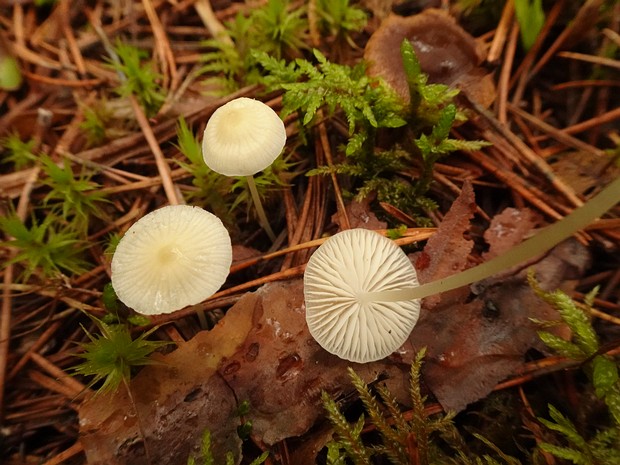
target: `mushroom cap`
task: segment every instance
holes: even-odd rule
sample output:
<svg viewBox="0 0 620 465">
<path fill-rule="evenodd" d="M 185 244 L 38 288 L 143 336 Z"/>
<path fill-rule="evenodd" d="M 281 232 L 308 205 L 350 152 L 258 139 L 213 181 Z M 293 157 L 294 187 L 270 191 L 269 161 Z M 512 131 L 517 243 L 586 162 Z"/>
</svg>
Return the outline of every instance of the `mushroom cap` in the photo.
<svg viewBox="0 0 620 465">
<path fill-rule="evenodd" d="M 199 303 L 217 291 L 227 278 L 232 260 L 232 248 L 229 234 L 218 217 L 200 208 L 186 205 L 174 205 L 164 207 L 147 214 L 129 228 L 118 244 L 111 263 L 111 281 L 119 299 L 129 307 L 142 314 L 153 314 L 170 313 L 186 306 Z"/>
<path fill-rule="evenodd" d="M 416 271 L 408 258 L 393 241 L 370 230 L 362 229 L 349 229 L 330 237 L 311 257 L 304 273 L 304 289 L 307 323 L 311 335 L 327 351 L 349 361 L 363 363 L 382 359 L 398 349 L 405 341 L 418 320 L 420 308 L 420 300 L 394 302 L 370 300 L 365 293 L 409 288 L 418 286 Z"/>
<path fill-rule="evenodd" d="M 268 167 L 281 153 L 286 141 L 286 130 L 283 122 L 275 111 L 261 101 L 244 97 L 233 100 L 218 108 L 210 118 L 204 132 L 202 146 L 204 161 L 212 170 L 227 176 L 250 176 Z"/>
</svg>

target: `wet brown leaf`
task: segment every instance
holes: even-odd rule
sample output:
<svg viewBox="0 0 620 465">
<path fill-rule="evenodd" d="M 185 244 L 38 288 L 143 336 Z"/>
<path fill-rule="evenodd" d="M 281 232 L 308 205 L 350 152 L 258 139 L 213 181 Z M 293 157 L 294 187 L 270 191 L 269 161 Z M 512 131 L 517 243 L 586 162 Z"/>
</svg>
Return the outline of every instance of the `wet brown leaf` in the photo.
<svg viewBox="0 0 620 465">
<path fill-rule="evenodd" d="M 202 432 L 207 428 L 212 431 L 219 458 L 227 448 L 238 453 L 240 444 L 235 432 L 240 420 L 235 415 L 236 401 L 250 401 L 250 413 L 245 417 L 253 422 L 252 435 L 257 442 L 273 444 L 283 439 L 303 434 L 324 414 L 319 395 L 323 389 L 336 397 L 353 390 L 346 369 L 350 364 L 366 381 L 402 372 L 398 360 L 388 360 L 364 365 L 352 364 L 324 351 L 310 336 L 305 321 L 302 279 L 266 285 L 254 293 L 249 293 L 233 306 L 213 330 L 204 331 L 166 356 L 158 357 L 164 364 L 145 367 L 131 383 L 132 394 L 136 400 L 153 462 L 170 464 L 185 463 L 188 455 L 199 443 Z M 126 394 L 121 391 L 115 395 L 97 397 L 86 402 L 80 410 L 81 439 L 91 464 L 145 464 L 136 417 Z"/>
<path fill-rule="evenodd" d="M 221 359 L 233 353 L 246 336 L 252 323 L 251 313 L 243 312 L 243 306 L 239 306 L 238 310 L 231 310 L 213 330 L 200 332 L 192 339 L 167 355 L 158 357 L 161 364 L 146 367 L 130 382 L 131 389 L 138 411 L 138 417 L 125 390 L 121 389 L 112 395 L 104 395 L 92 398 L 85 402 L 80 409 L 80 438 L 90 464 L 139 464 L 146 463 L 142 438 L 137 418 L 141 420 L 152 463 L 185 464 L 190 453 L 197 451 L 205 428 L 211 431 L 215 456 L 223 463 L 225 451 L 230 450 L 239 456 L 240 442 L 235 430 L 240 421 L 235 415 L 237 405 L 233 393 L 216 371 Z M 244 305 L 249 305 L 258 298 L 249 293 L 244 299 Z"/>
<path fill-rule="evenodd" d="M 468 258 L 472 250 L 473 242 L 464 236 L 469 231 L 470 221 L 473 217 L 476 207 L 471 183 L 465 181 L 461 193 L 445 216 L 437 231 L 428 241 L 423 251 L 413 256 L 413 262 L 418 274 L 418 278 L 421 283 L 427 283 L 451 275 L 468 267 Z M 455 298 L 459 298 L 463 291 L 461 288 L 439 295 L 427 297 L 424 301 L 424 306 L 430 310 L 441 301 L 448 301 Z"/>
<path fill-rule="evenodd" d="M 411 335 L 410 341 L 415 348 L 427 347 L 428 353 L 424 368 L 424 380 L 445 409 L 459 411 L 471 403 L 488 395 L 497 383 L 514 374 L 524 363 L 525 353 L 532 348 L 544 349 L 537 336 L 537 326 L 531 322 L 531 318 L 547 320 L 557 318 L 557 313 L 535 296 L 526 281 L 527 268 L 531 265 L 535 269 L 541 285 L 546 289 L 571 286 L 568 280 L 578 277 L 584 270 L 588 262 L 588 251 L 576 241 L 570 240 L 559 245 L 538 262 L 453 292 L 450 299 L 443 298 L 436 304 L 423 302 L 420 320 Z M 508 209 L 495 217 L 485 237 L 489 242 L 490 247 L 487 258 L 497 255 L 523 240 L 537 222 L 535 216 L 527 210 Z M 432 274 L 433 279 L 451 274 L 448 269 L 459 264 L 459 259 L 448 260 L 444 258 L 451 248 L 446 249 L 445 242 L 454 242 L 460 245 L 470 217 L 463 223 L 464 214 L 458 217 L 463 221 L 454 224 L 450 217 L 459 199 L 450 211 L 435 237 L 442 233 L 443 241 L 429 242 L 423 251 L 426 255 L 439 257 Z M 427 282 L 430 277 L 423 275 L 423 282 Z M 465 262 L 460 251 L 461 265 Z"/>
<path fill-rule="evenodd" d="M 487 71 L 480 67 L 485 55 L 481 45 L 468 33 L 457 24 L 453 17 L 441 10 L 430 8 L 419 14 L 406 17 L 391 15 L 385 19 L 371 37 L 365 49 L 364 57 L 369 63 L 368 71 L 370 75 L 383 77 L 405 101 L 409 101 L 409 91 L 400 53 L 400 45 L 405 38 L 411 42 L 419 60 L 422 71 L 427 74 L 430 83 L 440 83 L 459 88 L 471 99 L 486 107 L 492 103 L 495 97 L 495 87 L 492 77 Z"/>
<path fill-rule="evenodd" d="M 526 209 L 506 208 L 499 214 L 494 217 L 484 234 L 484 238 L 489 246 L 489 250 L 483 256 L 485 260 L 489 260 L 509 250 L 524 239 L 538 224 L 541 219 L 532 210 Z"/>
<path fill-rule="evenodd" d="M 297 280 L 285 283 L 275 283 L 264 287 L 256 293 L 261 297 L 253 309 L 253 325 L 246 339 L 235 354 L 222 361 L 220 371 L 239 400 L 250 400 L 251 410 L 248 416 L 253 421 L 253 434 L 256 440 L 272 444 L 289 437 L 301 435 L 309 429 L 323 413 L 320 397 L 321 391 L 325 390 L 335 397 L 352 390 L 346 368 L 351 365 L 361 377 L 368 381 L 376 379 L 381 374 L 388 375 L 401 371 L 396 361 L 388 360 L 367 364 L 355 364 L 341 359 L 323 350 L 311 336 L 307 328 L 303 303 L 303 280 Z"/>
<path fill-rule="evenodd" d="M 378 229 L 383 229 L 387 228 L 387 223 L 379 220 L 371 209 L 370 205 L 371 199 L 365 198 L 360 202 L 356 201 L 352 201 L 345 206 L 350 225 L 351 228 Z M 335 213 L 332 217 L 332 221 L 337 224 L 342 231 L 343 227 L 339 222 L 339 215 Z"/>
</svg>

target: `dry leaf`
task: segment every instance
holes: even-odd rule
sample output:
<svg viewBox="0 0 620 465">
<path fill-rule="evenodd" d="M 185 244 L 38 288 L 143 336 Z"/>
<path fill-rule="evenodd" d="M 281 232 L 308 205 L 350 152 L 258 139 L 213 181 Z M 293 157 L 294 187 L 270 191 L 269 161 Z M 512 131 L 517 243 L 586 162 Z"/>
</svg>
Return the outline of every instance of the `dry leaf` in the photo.
<svg viewBox="0 0 620 465">
<path fill-rule="evenodd" d="M 427 74 L 430 83 L 440 83 L 459 88 L 471 99 L 486 107 L 490 106 L 495 97 L 495 87 L 491 74 L 479 66 L 483 61 L 485 54 L 481 45 L 468 33 L 457 24 L 453 17 L 442 10 L 430 8 L 419 14 L 406 17 L 391 15 L 386 18 L 372 35 L 365 48 L 364 57 L 369 62 L 368 73 L 373 76 L 381 76 L 406 102 L 410 99 L 408 86 L 400 52 L 401 43 L 406 38 L 411 42 L 418 58 L 422 71 Z"/>
<path fill-rule="evenodd" d="M 494 217 L 484 234 L 484 238 L 489 246 L 489 250 L 482 256 L 487 260 L 506 252 L 519 243 L 539 224 L 540 217 L 531 210 L 527 209 L 506 208 L 499 214 Z"/>
<path fill-rule="evenodd" d="M 185 464 L 189 453 L 198 447 L 203 431 L 208 428 L 212 433 L 217 452 L 216 457 L 221 460 L 226 449 L 240 452 L 236 429 L 241 421 L 235 415 L 237 401 L 250 401 L 250 413 L 245 417 L 253 422 L 252 436 L 258 442 L 273 444 L 283 439 L 303 434 L 324 414 L 319 394 L 326 389 L 334 398 L 353 390 L 346 369 L 349 364 L 367 381 L 402 372 L 397 360 L 389 360 L 364 365 L 352 364 L 326 352 L 313 340 L 307 329 L 303 304 L 303 280 L 294 280 L 289 282 L 273 283 L 245 295 L 227 313 L 213 330 L 202 332 L 167 355 L 158 357 L 163 365 L 146 366 L 131 383 L 132 392 L 137 404 L 153 463 Z M 126 394 L 121 390 L 114 395 L 97 397 L 89 400 L 80 409 L 81 438 L 90 464 L 146 464 L 135 414 Z"/>
<path fill-rule="evenodd" d="M 531 318 L 546 320 L 557 319 L 557 313 L 533 294 L 526 281 L 526 266 L 452 292 L 449 299 L 442 297 L 438 304 L 427 305 L 427 298 L 423 304 L 420 319 L 409 340 L 416 349 L 427 347 L 428 353 L 423 372 L 425 382 L 446 410 L 460 411 L 470 403 L 487 396 L 497 383 L 514 373 L 523 365 L 525 353 L 532 348 L 544 349 L 538 337 L 536 325 L 531 322 Z M 471 216 L 463 213 L 463 193 L 439 227 L 437 235 L 441 240 L 429 241 L 423 253 L 436 259 L 430 261 L 433 267 L 423 275 L 423 282 L 449 275 L 451 267 L 460 268 L 463 263 L 463 255 L 467 246 L 462 243 Z M 573 279 L 582 274 L 588 262 L 588 251 L 576 241 L 570 240 L 561 244 L 532 266 L 536 270 L 539 281 L 544 289 L 566 288 L 568 279 Z M 522 241 L 536 221 L 532 213 L 510 209 L 495 217 L 485 237 L 491 242 L 488 257 L 494 256 Z M 461 215 L 452 215 L 459 210 Z M 465 247 L 455 247 L 452 243 Z"/>
<path fill-rule="evenodd" d="M 359 228 L 376 230 L 377 229 L 383 229 L 387 228 L 387 223 L 379 220 L 371 210 L 370 204 L 371 200 L 368 198 L 364 198 L 361 202 L 355 201 L 349 202 L 345 207 L 351 228 Z M 339 222 L 340 216 L 336 213 L 331 218 L 334 223 L 338 224 L 340 231 L 344 228 Z"/>
<path fill-rule="evenodd" d="M 473 190 L 470 182 L 465 182 L 461 193 L 446 214 L 436 233 L 428 240 L 424 249 L 421 253 L 413 255 L 413 262 L 418 274 L 419 283 L 427 283 L 451 275 L 468 267 L 468 259 L 474 242 L 464 236 L 469 230 L 470 222 L 476 209 Z M 451 300 L 462 295 L 463 289 L 458 289 L 439 295 L 427 297 L 424 301 L 424 307 L 428 310 L 432 309 L 441 300 Z"/>
</svg>

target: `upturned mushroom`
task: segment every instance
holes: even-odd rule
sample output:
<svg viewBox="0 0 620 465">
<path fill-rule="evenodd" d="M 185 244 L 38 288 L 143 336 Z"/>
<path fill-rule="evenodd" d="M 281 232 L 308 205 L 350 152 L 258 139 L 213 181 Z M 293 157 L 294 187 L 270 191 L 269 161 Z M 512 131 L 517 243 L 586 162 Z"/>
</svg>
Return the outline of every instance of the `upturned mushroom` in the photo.
<svg viewBox="0 0 620 465">
<path fill-rule="evenodd" d="M 232 260 L 231 240 L 227 230 L 216 216 L 200 208 L 184 205 L 173 205 L 164 207 L 147 214 L 130 227 L 117 245 L 111 264 L 111 279 L 113 288 L 121 301 L 138 313 L 151 315 L 171 312 L 201 302 L 217 291 L 227 278 Z"/>
<path fill-rule="evenodd" d="M 306 312 L 306 317 L 310 333 L 324 349 L 345 359 L 358 362 L 368 362 L 384 357 L 398 348 L 406 338 L 399 329 L 392 335 L 392 325 L 397 322 L 407 328 L 407 336 L 417 320 L 417 312 L 422 298 L 444 292 L 482 280 L 543 254 L 605 213 L 620 201 L 620 177 L 583 205 L 562 219 L 507 252 L 477 266 L 439 280 L 418 286 L 411 263 L 397 246 L 389 247 L 379 240 L 370 240 L 369 232 L 350 230 L 337 234 L 321 245 L 309 260 L 304 277 Z M 415 315 L 412 325 L 404 320 L 404 314 Z M 378 337 L 387 335 L 390 342 L 379 341 Z M 377 350 L 378 343 L 382 349 Z"/>
<path fill-rule="evenodd" d="M 420 308 L 420 300 L 405 300 L 394 302 L 383 300 L 379 297 L 367 298 L 371 293 L 378 295 L 386 291 L 409 290 L 418 286 L 416 271 L 408 258 L 393 241 L 370 230 L 364 229 L 351 229 L 340 232 L 328 239 L 310 258 L 304 276 L 304 290 L 307 322 L 310 333 L 319 344 L 329 352 L 349 361 L 361 363 L 378 360 L 386 357 L 402 345 L 417 322 Z"/>
<path fill-rule="evenodd" d="M 275 111 L 261 101 L 244 97 L 233 100 L 218 108 L 210 118 L 204 131 L 202 146 L 204 160 L 208 167 L 214 171 L 227 176 L 245 176 L 261 224 L 271 239 L 275 241 L 275 235 L 268 221 L 257 190 L 253 175 L 271 165 L 281 153 L 286 141 L 286 132 L 284 124 Z"/>
</svg>

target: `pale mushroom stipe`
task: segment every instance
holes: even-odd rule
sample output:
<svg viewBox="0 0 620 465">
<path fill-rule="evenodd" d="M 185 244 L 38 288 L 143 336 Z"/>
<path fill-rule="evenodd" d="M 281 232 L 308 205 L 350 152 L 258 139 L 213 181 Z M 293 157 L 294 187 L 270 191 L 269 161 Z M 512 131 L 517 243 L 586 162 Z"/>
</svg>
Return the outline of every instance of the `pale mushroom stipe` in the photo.
<svg viewBox="0 0 620 465">
<path fill-rule="evenodd" d="M 164 207 L 147 214 L 129 228 L 118 244 L 112 260 L 112 285 L 121 301 L 136 312 L 148 315 L 169 313 L 205 300 L 218 290 L 227 278 L 232 260 L 232 249 L 230 237 L 227 230 L 216 216 L 198 207 L 183 205 L 173 205 Z"/>
<path fill-rule="evenodd" d="M 388 355 L 400 346 L 395 340 L 379 353 L 371 355 L 376 347 L 375 339 L 367 336 L 369 331 L 373 334 L 385 334 L 385 328 L 377 324 L 376 312 L 380 309 L 387 315 L 381 315 L 380 320 L 395 321 L 402 318 L 403 310 L 398 305 L 419 305 L 421 298 L 444 292 L 482 280 L 541 255 L 589 224 L 609 210 L 620 201 L 620 177 L 611 183 L 598 194 L 568 215 L 507 252 L 477 266 L 451 276 L 418 286 L 416 278 L 405 284 L 400 275 L 391 277 L 385 267 L 391 268 L 405 254 L 397 247 L 387 248 L 379 241 L 370 241 L 362 239 L 372 231 L 362 233 L 350 230 L 336 234 L 317 249 L 308 263 L 304 277 L 306 316 L 311 334 L 325 350 L 347 360 L 359 362 L 373 361 Z M 417 320 L 417 316 L 404 337 L 399 333 L 398 338 L 404 342 Z M 407 273 L 412 265 L 405 256 L 407 263 L 400 264 Z M 383 281 L 387 278 L 396 280 L 393 286 Z M 395 257 L 383 255 L 391 250 Z M 378 263 L 375 268 L 368 266 L 372 262 Z M 347 324 L 354 322 L 353 331 Z"/>
<path fill-rule="evenodd" d="M 304 274 L 304 291 L 306 311 L 306 319 L 310 333 L 319 344 L 329 352 L 349 361 L 363 363 L 378 360 L 386 357 L 402 345 L 417 322 L 420 308 L 420 300 L 394 302 L 366 298 L 371 293 L 380 294 L 387 291 L 410 289 L 418 285 L 416 271 L 408 258 L 393 241 L 370 230 L 362 229 L 353 229 L 343 231 L 329 238 L 310 258 Z"/>
<path fill-rule="evenodd" d="M 286 130 L 283 122 L 275 111 L 261 101 L 244 97 L 233 100 L 218 108 L 210 118 L 204 131 L 202 144 L 203 156 L 206 165 L 215 172 L 228 176 L 245 176 L 260 222 L 272 241 L 276 239 L 266 216 L 256 186 L 253 175 L 271 165 L 282 151 L 286 142 Z"/>
</svg>

